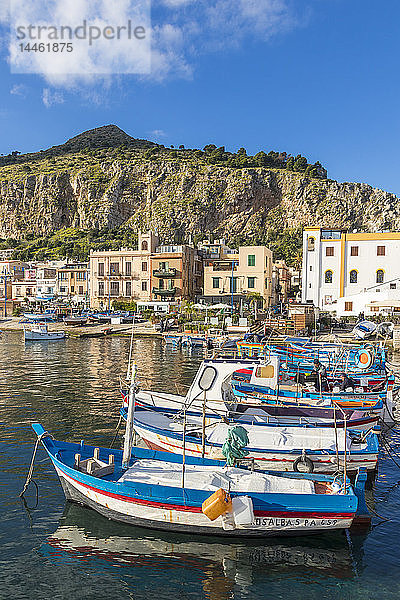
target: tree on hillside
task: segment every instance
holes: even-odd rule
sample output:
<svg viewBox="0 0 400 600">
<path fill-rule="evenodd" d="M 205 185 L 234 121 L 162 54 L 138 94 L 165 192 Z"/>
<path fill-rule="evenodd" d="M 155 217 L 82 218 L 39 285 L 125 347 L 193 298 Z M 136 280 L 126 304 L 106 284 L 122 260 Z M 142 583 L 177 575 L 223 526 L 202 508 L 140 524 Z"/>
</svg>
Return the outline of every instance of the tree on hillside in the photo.
<svg viewBox="0 0 400 600">
<path fill-rule="evenodd" d="M 300 155 L 297 155 L 294 164 L 294 170 L 296 171 L 303 172 L 307 168 L 308 162 L 306 158 Z"/>
<path fill-rule="evenodd" d="M 287 159 L 286 166 L 287 170 L 292 171 L 294 170 L 294 165 L 295 161 L 293 156 L 291 156 Z"/>
</svg>

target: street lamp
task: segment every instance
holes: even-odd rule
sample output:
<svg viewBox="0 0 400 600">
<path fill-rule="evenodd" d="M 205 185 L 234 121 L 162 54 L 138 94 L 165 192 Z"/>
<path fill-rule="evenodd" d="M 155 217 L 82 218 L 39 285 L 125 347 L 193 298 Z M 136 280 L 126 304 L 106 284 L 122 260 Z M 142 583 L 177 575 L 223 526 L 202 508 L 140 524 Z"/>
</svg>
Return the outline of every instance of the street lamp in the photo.
<svg viewBox="0 0 400 600">
<path fill-rule="evenodd" d="M 5 297 L 4 304 L 4 316 L 6 319 L 7 313 L 7 280 L 12 278 L 12 273 L 4 268 L 1 274 L 0 273 L 0 277 L 4 282 L 4 299 Z"/>
</svg>

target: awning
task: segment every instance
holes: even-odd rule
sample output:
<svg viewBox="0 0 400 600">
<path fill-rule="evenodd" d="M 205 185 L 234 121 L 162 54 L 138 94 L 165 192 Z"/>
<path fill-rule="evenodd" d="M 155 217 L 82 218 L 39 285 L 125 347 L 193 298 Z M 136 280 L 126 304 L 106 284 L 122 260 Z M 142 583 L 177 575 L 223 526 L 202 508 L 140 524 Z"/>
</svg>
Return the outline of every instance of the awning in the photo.
<svg viewBox="0 0 400 600">
<path fill-rule="evenodd" d="M 400 310 L 400 300 L 394 300 L 379 301 L 373 302 L 375 301 L 372 301 L 366 304 L 367 307 L 388 308 L 399 308 Z"/>
</svg>

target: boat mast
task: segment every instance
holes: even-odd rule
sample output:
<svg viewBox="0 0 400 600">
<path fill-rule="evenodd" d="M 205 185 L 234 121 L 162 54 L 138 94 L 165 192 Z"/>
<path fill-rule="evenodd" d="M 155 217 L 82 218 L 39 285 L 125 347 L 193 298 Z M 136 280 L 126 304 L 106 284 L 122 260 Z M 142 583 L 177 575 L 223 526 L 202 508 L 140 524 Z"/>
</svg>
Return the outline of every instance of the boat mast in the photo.
<svg viewBox="0 0 400 600">
<path fill-rule="evenodd" d="M 130 376 L 131 378 L 129 390 L 129 398 L 127 415 L 127 419 L 125 431 L 122 464 L 123 468 L 128 468 L 130 460 L 133 443 L 133 426 L 135 407 L 135 380 L 137 368 L 136 362 L 132 362 L 131 371 Z"/>
</svg>

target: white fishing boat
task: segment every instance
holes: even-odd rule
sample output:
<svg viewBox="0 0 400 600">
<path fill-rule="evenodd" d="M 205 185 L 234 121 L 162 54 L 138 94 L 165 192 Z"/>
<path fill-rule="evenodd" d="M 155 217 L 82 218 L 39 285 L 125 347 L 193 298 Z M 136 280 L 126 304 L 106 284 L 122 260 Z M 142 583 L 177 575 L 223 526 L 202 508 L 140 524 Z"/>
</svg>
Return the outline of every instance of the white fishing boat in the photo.
<svg viewBox="0 0 400 600">
<path fill-rule="evenodd" d="M 375 470 L 377 462 L 379 448 L 377 436 L 371 432 L 363 432 L 344 429 L 326 428 L 311 426 L 283 426 L 265 422 L 241 423 L 239 419 L 235 427 L 220 421 L 202 424 L 190 417 L 181 419 L 157 412 L 136 409 L 134 417 L 134 428 L 149 448 L 160 451 L 182 454 L 185 445 L 186 456 L 202 456 L 213 459 L 223 460 L 226 443 L 233 434 L 239 435 L 244 431 L 247 436 L 247 443 L 243 448 L 247 459 L 252 459 L 265 469 L 281 471 L 302 471 L 321 473 L 333 473 L 343 467 L 347 459 L 347 469 L 354 472 L 362 466 L 369 471 Z"/>
<path fill-rule="evenodd" d="M 355 338 L 360 339 L 366 339 L 370 337 L 376 331 L 377 327 L 376 323 L 370 321 L 361 321 L 357 323 L 352 332 Z"/>
<path fill-rule="evenodd" d="M 53 341 L 60 340 L 65 338 L 65 332 L 60 330 L 56 331 L 49 331 L 46 323 L 39 323 L 28 327 L 24 326 L 24 337 L 25 341 Z"/>
<path fill-rule="evenodd" d="M 386 321 L 378 324 L 375 332 L 376 336 L 380 336 L 384 338 L 387 337 L 392 337 L 394 328 L 394 324 L 390 321 Z"/>
</svg>

